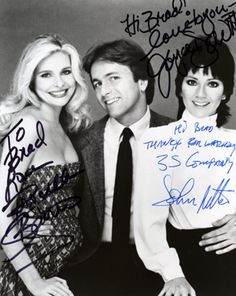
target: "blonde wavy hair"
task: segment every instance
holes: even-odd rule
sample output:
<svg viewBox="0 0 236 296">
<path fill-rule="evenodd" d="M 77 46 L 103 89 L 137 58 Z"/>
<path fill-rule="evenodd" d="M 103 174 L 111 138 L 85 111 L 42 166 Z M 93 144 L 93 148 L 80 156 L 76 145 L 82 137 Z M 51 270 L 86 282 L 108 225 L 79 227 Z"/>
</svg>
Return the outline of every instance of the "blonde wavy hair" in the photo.
<svg viewBox="0 0 236 296">
<path fill-rule="evenodd" d="M 44 34 L 38 36 L 30 43 L 27 46 L 24 50 L 21 56 L 16 69 L 13 80 L 12 87 L 10 94 L 4 98 L 0 104 L 0 134 L 3 135 L 7 133 L 15 114 L 17 113 L 26 107 L 32 105 L 39 109 L 41 103 L 40 99 L 36 94 L 34 90 L 34 74 L 40 62 L 54 53 L 60 51 L 68 54 L 71 62 L 71 67 L 72 73 L 76 81 L 76 90 L 69 102 L 64 108 L 69 115 L 68 124 L 67 128 L 71 132 L 77 131 L 80 128 L 88 128 L 91 124 L 91 118 L 88 105 L 85 104 L 88 94 L 88 89 L 82 74 L 82 69 L 81 60 L 77 50 L 75 47 L 68 43 L 57 34 Z"/>
</svg>

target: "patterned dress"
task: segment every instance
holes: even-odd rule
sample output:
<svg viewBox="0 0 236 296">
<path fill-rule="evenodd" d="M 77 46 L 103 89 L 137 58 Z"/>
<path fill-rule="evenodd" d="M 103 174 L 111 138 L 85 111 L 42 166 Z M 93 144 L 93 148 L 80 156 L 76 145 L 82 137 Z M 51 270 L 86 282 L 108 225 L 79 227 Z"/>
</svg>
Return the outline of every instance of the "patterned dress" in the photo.
<svg viewBox="0 0 236 296">
<path fill-rule="evenodd" d="M 30 215 L 34 217 L 34 221 L 31 225 L 28 239 L 39 238 L 39 242 L 33 243 L 25 243 L 25 247 L 34 264 L 43 278 L 48 278 L 56 275 L 69 258 L 82 243 L 82 237 L 80 227 L 78 221 L 78 209 L 79 197 L 74 195 L 73 189 L 78 181 L 80 171 L 78 162 L 68 164 L 47 166 L 27 171 L 25 176 L 27 176 L 22 185 L 23 190 L 17 202 L 17 206 L 13 215 L 13 219 L 18 223 L 21 236 L 28 216 Z M 0 296 L 28 296 L 32 295 L 28 290 L 9 261 L 2 263 L 0 274 Z M 38 226 L 43 224 L 46 220 L 50 220 L 53 229 L 49 235 L 41 236 L 37 235 Z"/>
</svg>

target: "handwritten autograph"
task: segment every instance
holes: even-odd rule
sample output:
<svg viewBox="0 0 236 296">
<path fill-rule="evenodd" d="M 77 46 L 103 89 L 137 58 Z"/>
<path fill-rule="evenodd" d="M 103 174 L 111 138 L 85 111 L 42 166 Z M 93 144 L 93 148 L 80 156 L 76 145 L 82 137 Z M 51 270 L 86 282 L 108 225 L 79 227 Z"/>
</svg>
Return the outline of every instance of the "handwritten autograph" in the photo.
<svg viewBox="0 0 236 296">
<path fill-rule="evenodd" d="M 172 8 L 171 10 L 167 9 L 163 14 L 159 11 L 156 12 L 156 15 L 150 10 L 145 11 L 141 13 L 141 17 L 140 15 L 131 14 L 133 15 L 128 14 L 124 20 L 120 21 L 121 23 L 126 25 L 125 30 L 126 33 L 131 37 L 139 32 L 144 33 L 148 33 L 153 31 L 156 27 L 160 27 L 162 23 L 167 23 L 170 19 L 174 18 L 183 13 L 183 8 L 186 7 L 186 1 L 184 0 L 179 0 L 177 1 L 172 1 Z M 178 3 L 175 2 L 180 2 Z"/>
<path fill-rule="evenodd" d="M 200 13 L 197 13 L 195 9 L 184 11 L 187 7 L 185 0 L 172 0 L 172 9 L 168 9 L 163 13 L 157 11 L 156 16 L 152 11 L 148 10 L 141 13 L 141 15 L 131 14 L 127 14 L 124 20 L 119 21 L 125 25 L 125 32 L 131 37 L 139 33 L 144 34 L 149 33 L 149 41 L 150 49 L 143 58 L 148 58 L 149 63 L 154 62 L 158 65 L 157 70 L 154 75 L 149 72 L 147 73 L 151 76 L 157 77 L 157 81 L 160 93 L 165 98 L 169 97 L 171 86 L 171 71 L 175 65 L 177 66 L 178 61 L 182 59 L 184 52 L 188 52 L 194 55 L 194 53 L 198 47 L 197 41 L 201 40 L 194 31 L 194 28 L 200 27 L 202 34 L 207 37 L 213 36 L 216 40 L 217 34 L 219 42 L 223 41 L 227 42 L 234 36 L 236 28 L 236 13 L 232 7 L 236 5 L 236 1 L 227 6 L 223 4 L 212 9 L 206 9 Z M 169 48 L 164 56 L 159 52 L 155 52 L 160 47 L 169 43 L 171 39 L 180 37 L 180 35 L 196 39 L 195 48 L 190 48 L 186 42 L 180 49 L 176 49 L 174 53 Z M 184 12 L 187 18 L 183 24 L 171 29 L 167 32 L 161 33 L 161 25 L 180 15 L 184 16 Z M 212 54 L 212 64 L 218 57 L 217 44 L 214 44 L 215 50 L 211 50 Z M 222 29 L 217 33 L 216 23 L 219 22 L 224 25 L 224 29 Z M 147 67 L 148 72 L 149 67 Z"/>
<path fill-rule="evenodd" d="M 219 185 L 215 188 L 210 185 L 207 188 L 201 200 L 200 204 L 197 203 L 197 198 L 189 196 L 193 189 L 195 184 L 194 178 L 189 178 L 182 188 L 172 188 L 171 183 L 171 175 L 165 175 L 163 179 L 163 183 L 165 188 L 167 192 L 168 197 L 152 204 L 154 206 L 170 206 L 175 204 L 178 205 L 189 205 L 197 207 L 197 213 L 201 212 L 200 211 L 208 209 L 209 210 L 213 209 L 216 205 L 222 206 L 230 202 L 225 193 L 229 193 L 236 192 L 232 189 L 228 189 L 229 181 L 230 183 L 230 178 L 221 180 Z"/>
<path fill-rule="evenodd" d="M 20 119 L 1 140 L 0 144 L 7 140 L 8 152 L 2 164 L 8 167 L 7 186 L 5 192 L 5 198 L 6 204 L 2 209 L 3 212 L 7 210 L 10 205 L 23 193 L 27 194 L 27 199 L 25 200 L 21 199 L 13 209 L 8 213 L 8 217 L 12 217 L 12 221 L 8 226 L 4 234 L 1 238 L 1 245 L 13 244 L 25 238 L 29 239 L 28 243 L 12 257 L 7 259 L 7 261 L 11 261 L 15 258 L 32 242 L 34 238 L 38 237 L 38 233 L 40 226 L 53 217 L 57 217 L 60 213 L 68 209 L 75 208 L 79 202 L 79 197 L 69 197 L 60 201 L 55 202 L 43 209 L 38 208 L 37 218 L 31 211 L 34 207 L 37 201 L 41 199 L 42 201 L 57 191 L 61 189 L 72 179 L 80 174 L 85 170 L 80 170 L 72 174 L 69 173 L 66 167 L 59 173 L 55 174 L 54 178 L 49 182 L 44 190 L 42 190 L 35 184 L 31 184 L 27 182 L 30 175 L 39 170 L 53 163 L 53 161 L 46 162 L 36 167 L 33 165 L 23 174 L 18 170 L 19 164 L 23 161 L 43 145 L 47 145 L 45 139 L 45 134 L 43 126 L 41 122 L 37 120 L 36 127 L 37 140 L 33 143 L 29 143 L 26 147 L 19 147 L 21 141 L 25 138 L 26 131 L 21 125 L 24 119 Z M 18 231 L 10 242 L 9 238 L 10 232 L 17 227 Z M 18 142 L 19 146 L 17 147 L 11 144 L 11 137 Z M 17 272 L 19 272 L 30 266 L 28 265 L 20 268 Z M 15 190 L 16 194 L 11 197 L 12 188 Z M 25 230 L 30 230 L 30 233 L 25 234 Z M 72 242 L 75 239 L 68 236 Z"/>
<path fill-rule="evenodd" d="M 212 157 L 208 159 L 202 160 L 198 158 L 199 152 L 197 151 L 190 155 L 186 161 L 185 166 L 187 167 L 196 168 L 200 166 L 204 166 L 209 169 L 213 167 L 226 167 L 228 166 L 227 174 L 230 172 L 232 168 L 234 163 L 231 159 L 230 157 L 225 157 L 225 159 L 218 159 L 214 157 Z"/>
<path fill-rule="evenodd" d="M 171 187 L 171 176 L 167 174 L 167 175 L 164 176 L 163 181 L 164 186 L 168 194 L 168 198 L 165 199 L 154 203 L 151 205 L 156 206 L 170 206 L 174 204 L 180 205 L 181 204 L 192 204 L 192 206 L 197 206 L 197 204 L 195 198 L 189 198 L 187 197 L 194 187 L 195 182 L 194 178 L 190 178 L 184 185 L 181 189 Z"/>
<path fill-rule="evenodd" d="M 20 125 L 24 119 L 20 119 L 17 124 L 16 123 L 7 134 L 3 138 L 0 143 L 6 140 L 8 147 L 8 152 L 4 160 L 3 165 L 7 165 L 8 167 L 7 187 L 5 193 L 6 206 L 1 210 L 5 211 L 15 199 L 17 197 L 17 193 L 13 198 L 10 193 L 12 186 L 19 194 L 19 184 L 22 184 L 23 181 L 25 181 L 27 176 L 22 174 L 23 173 L 16 171 L 20 163 L 43 145 L 47 145 L 45 142 L 45 135 L 43 126 L 41 122 L 37 120 L 36 126 L 36 130 L 37 138 L 34 144 L 29 143 L 27 147 L 23 147 L 19 148 L 11 144 L 11 137 L 12 135 L 19 144 L 25 136 L 26 130 Z M 37 168 L 33 166 L 30 169 L 30 173 L 42 167 L 47 165 L 53 162 L 48 162 L 44 164 Z"/>
<path fill-rule="evenodd" d="M 209 185 L 204 195 L 200 205 L 197 211 L 198 214 L 201 210 L 210 209 L 211 209 L 217 205 L 224 205 L 229 203 L 229 200 L 225 195 L 226 192 L 235 192 L 235 191 L 231 189 L 227 189 L 227 187 L 230 181 L 230 179 L 224 180 L 226 179 L 222 179 L 222 180 L 216 189 L 211 187 L 213 186 Z M 210 192 L 212 191 L 213 193 Z"/>
</svg>

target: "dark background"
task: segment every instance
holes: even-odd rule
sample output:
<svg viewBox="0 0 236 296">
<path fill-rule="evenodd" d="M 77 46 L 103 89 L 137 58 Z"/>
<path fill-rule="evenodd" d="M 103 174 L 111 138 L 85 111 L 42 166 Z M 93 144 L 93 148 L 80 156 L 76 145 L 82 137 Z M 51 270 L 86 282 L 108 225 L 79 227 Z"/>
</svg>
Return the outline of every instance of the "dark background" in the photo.
<svg viewBox="0 0 236 296">
<path fill-rule="evenodd" d="M 9 90 L 13 73 L 19 57 L 23 49 L 29 41 L 39 34 L 47 32 L 59 33 L 69 41 L 76 46 L 82 57 L 90 47 L 100 41 L 107 41 L 119 38 L 131 38 L 141 44 L 146 52 L 150 50 L 149 39 L 149 34 L 138 33 L 131 37 L 124 31 L 125 25 L 119 22 L 125 19 L 128 14 L 135 14 L 140 16 L 140 23 L 145 26 L 145 18 L 141 16 L 142 12 L 149 10 L 155 15 L 159 11 L 162 15 L 167 9 L 172 10 L 172 0 L 62 0 L 0 0 L 0 63 L 1 67 L 0 76 L 0 97 L 6 95 Z M 183 10 L 183 13 L 165 23 L 161 23 L 159 29 L 161 33 L 170 32 L 179 25 L 183 26 L 184 22 L 187 18 L 186 11 L 195 8 L 197 13 L 201 13 L 208 9 L 214 9 L 224 4 L 226 7 L 235 0 L 226 0 L 222 1 L 214 0 L 182 0 L 186 5 Z M 177 105 L 177 101 L 174 94 L 174 80 L 176 72 L 176 67 L 174 66 L 171 72 L 171 91 L 169 97 L 165 100 L 161 95 L 157 86 L 156 92 L 152 108 L 160 113 L 176 118 Z M 179 49 L 192 39 L 181 35 L 171 39 L 169 43 L 162 46 L 156 51 L 164 55 L 169 48 L 173 54 L 177 48 Z M 93 91 L 90 86 L 89 101 L 92 107 L 93 113 L 95 119 L 102 115 L 103 111 L 97 102 Z M 235 90 L 230 102 L 232 116 L 226 127 L 236 128 L 236 101 Z M 236 57 L 236 40 L 233 36 L 228 43 L 235 59 Z M 217 31 L 226 26 L 220 20 L 220 16 L 216 16 L 213 20 Z M 198 26 L 194 28 L 196 33 L 202 33 Z M 181 0 L 176 0 L 175 1 L 176 6 L 179 7 Z M 154 68 L 158 70 L 158 65 L 153 64 Z M 166 79 L 163 79 L 164 84 L 166 83 Z M 236 8 L 236 4 L 231 10 Z M 206 27 L 210 24 L 206 22 Z"/>
<path fill-rule="evenodd" d="M 124 31 L 125 26 L 119 22 L 125 19 L 128 14 L 133 14 L 141 16 L 142 12 L 150 10 L 155 16 L 159 10 L 161 14 L 172 8 L 172 0 L 64 0 L 0 0 L 0 99 L 8 93 L 16 64 L 23 49 L 36 35 L 49 32 L 54 33 L 59 33 L 70 42 L 76 46 L 81 56 L 83 56 L 89 48 L 97 42 L 113 40 L 119 38 L 131 38 L 139 43 L 144 48 L 146 52 L 150 50 L 148 33 L 144 34 L 138 33 L 131 37 Z M 174 94 L 174 79 L 176 72 L 175 66 L 171 74 L 171 89 L 169 97 L 165 100 L 161 95 L 157 86 L 156 92 L 152 108 L 162 114 L 175 118 L 177 110 L 177 101 Z M 223 5 L 227 6 L 235 0 L 226 0 L 222 1 L 216 0 L 185 0 L 186 4 L 185 11 L 190 10 L 196 9 L 196 13 L 201 13 L 208 9 L 214 9 Z M 183 45 L 192 39 L 180 35 L 171 39 L 169 43 L 160 47 L 157 51 L 164 56 L 169 48 L 173 54 L 176 49 L 180 49 Z M 158 28 L 162 34 L 182 25 L 187 17 L 185 12 L 161 24 Z M 96 99 L 93 91 L 90 85 L 89 99 L 95 120 L 104 114 Z M 230 128 L 236 128 L 236 107 L 235 88 L 230 103 L 232 116 L 226 126 Z M 228 44 L 235 58 L 236 58 L 236 40 L 233 36 Z M 214 23 L 217 31 L 225 27 L 218 16 L 214 18 Z M 196 32 L 201 33 L 200 27 L 195 27 Z M 181 0 L 175 0 L 176 5 L 179 6 Z M 154 69 L 158 69 L 158 65 L 153 64 Z M 145 25 L 143 18 L 141 23 Z M 206 30 L 209 23 L 206 22 Z"/>
</svg>

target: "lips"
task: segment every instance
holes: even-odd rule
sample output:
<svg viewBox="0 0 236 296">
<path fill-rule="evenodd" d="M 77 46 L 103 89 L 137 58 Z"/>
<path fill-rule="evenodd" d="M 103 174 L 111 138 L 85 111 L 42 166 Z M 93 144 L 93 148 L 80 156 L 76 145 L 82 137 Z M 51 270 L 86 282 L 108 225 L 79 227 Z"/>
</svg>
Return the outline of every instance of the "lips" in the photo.
<svg viewBox="0 0 236 296">
<path fill-rule="evenodd" d="M 205 102 L 193 101 L 193 104 L 198 107 L 205 107 L 211 103 L 209 102 Z"/>
<path fill-rule="evenodd" d="M 120 98 L 118 97 L 115 98 L 107 99 L 103 102 L 107 105 L 110 105 L 120 100 Z"/>
<path fill-rule="evenodd" d="M 64 97 L 67 93 L 68 89 L 63 90 L 53 91 L 49 92 L 50 95 L 56 98 L 60 98 Z"/>
</svg>

